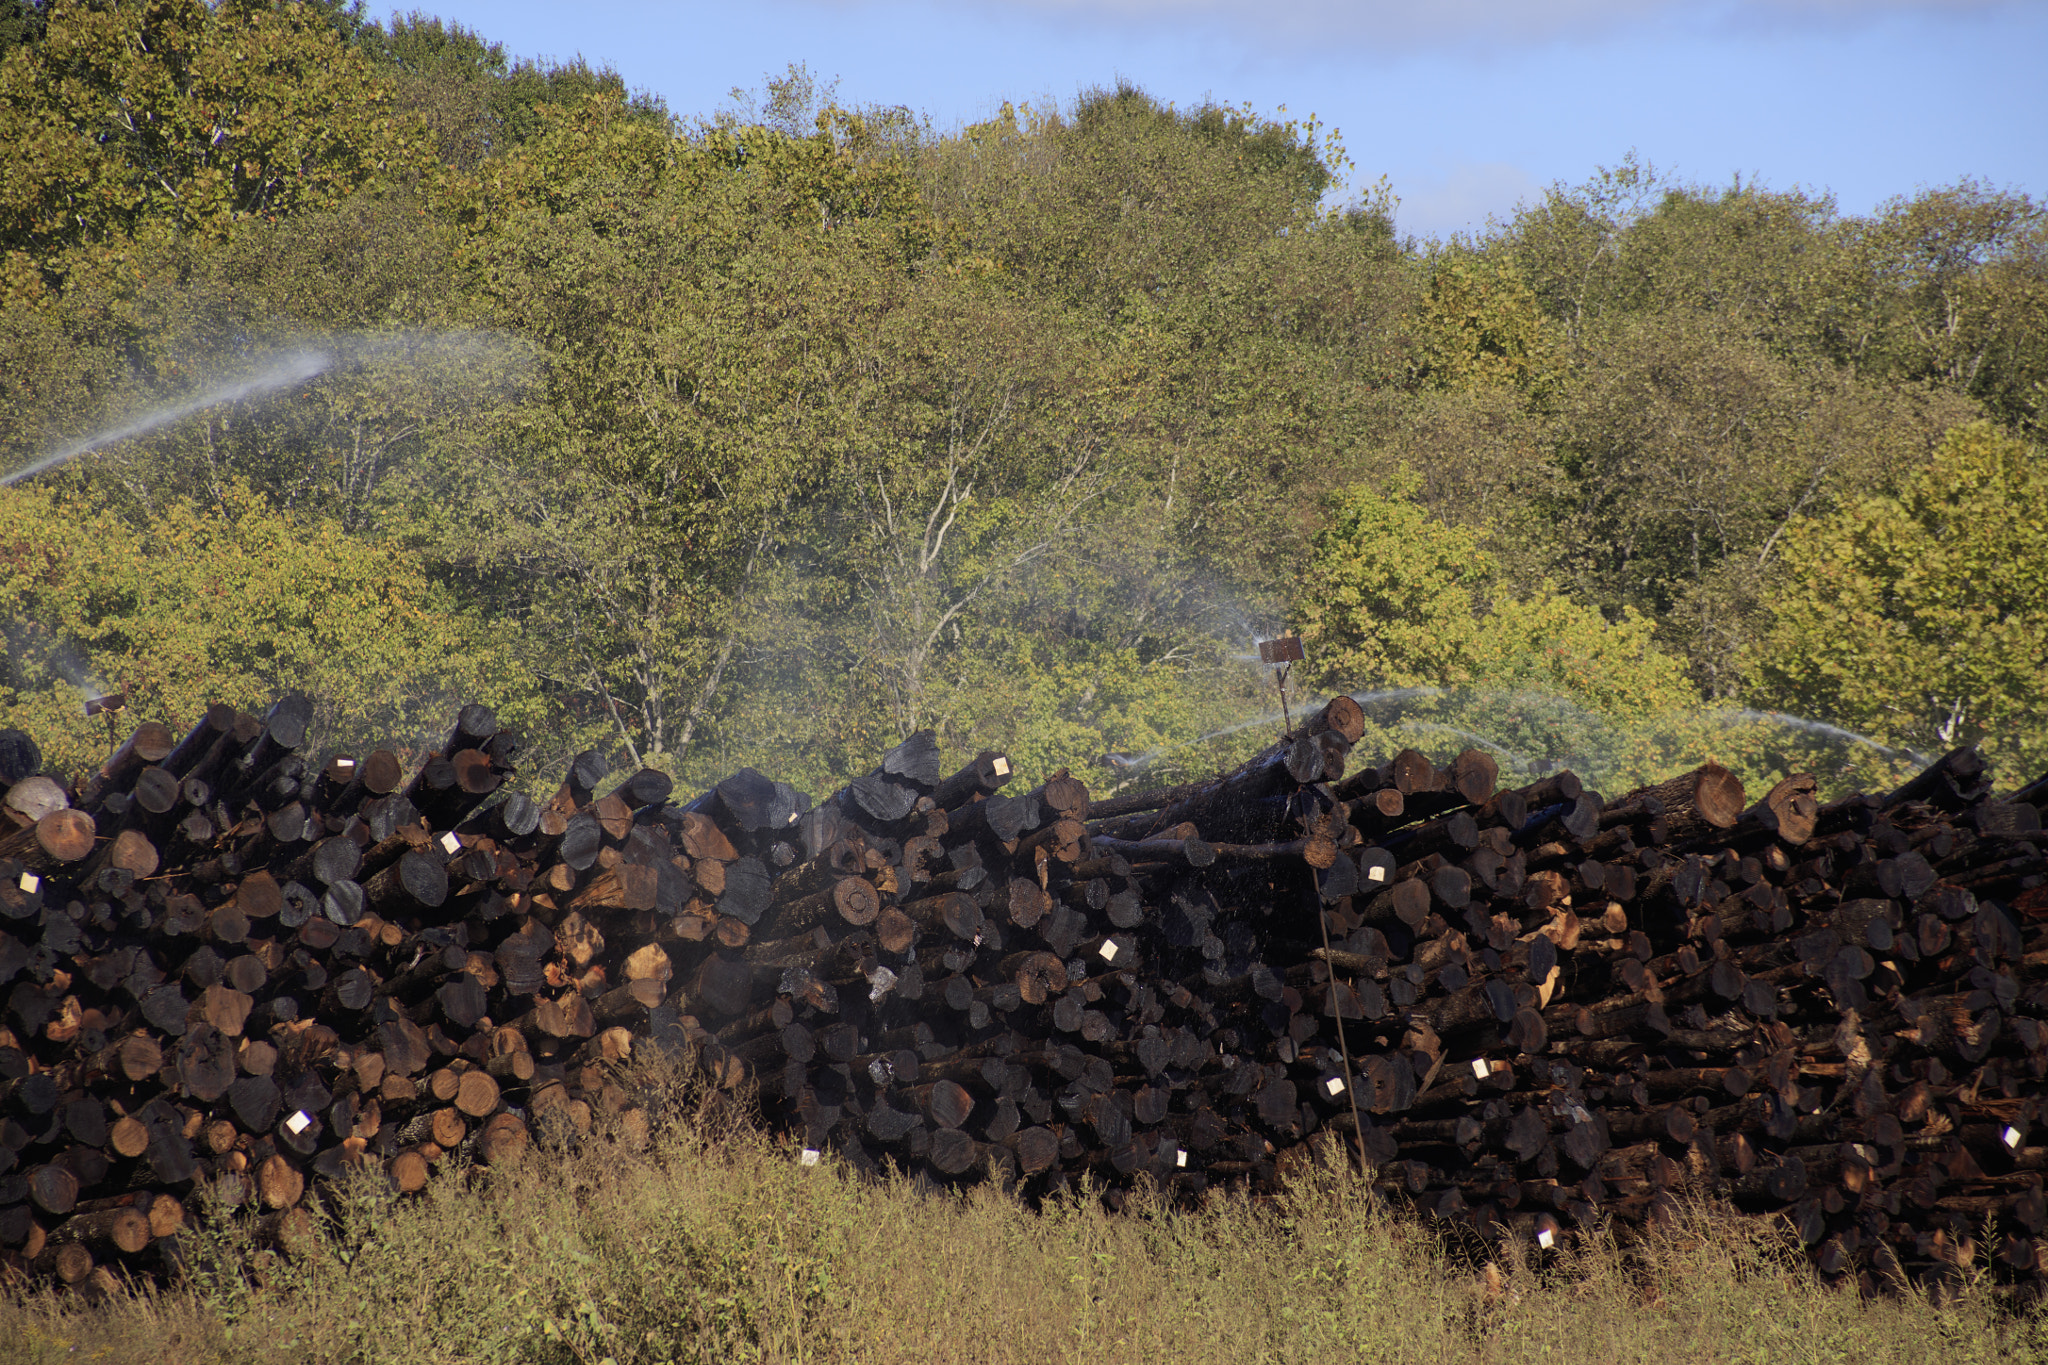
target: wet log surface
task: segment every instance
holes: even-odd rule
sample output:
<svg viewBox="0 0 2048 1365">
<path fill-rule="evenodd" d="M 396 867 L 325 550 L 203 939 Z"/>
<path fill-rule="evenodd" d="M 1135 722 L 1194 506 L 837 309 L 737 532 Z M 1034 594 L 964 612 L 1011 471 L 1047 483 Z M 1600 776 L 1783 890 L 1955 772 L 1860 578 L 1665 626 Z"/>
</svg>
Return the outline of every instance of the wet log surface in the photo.
<svg viewBox="0 0 2048 1365">
<path fill-rule="evenodd" d="M 176 1263 L 181 1232 L 207 1192 L 289 1222 L 319 1183 L 368 1166 L 409 1192 L 452 1155 L 488 1165 L 542 1134 L 646 1134 L 618 1069 L 649 1043 L 685 1051 L 714 1085 L 755 1094 L 764 1123 L 867 1171 L 894 1165 L 942 1185 L 993 1179 L 1036 1199 L 1088 1179 L 1113 1203 L 1141 1176 L 1189 1199 L 1221 1186 L 1277 1187 L 1329 1130 L 1390 1198 L 1478 1236 L 1556 1238 L 1595 1218 L 1636 1226 L 1694 1190 L 1788 1221 L 1823 1275 L 1885 1284 L 1954 1278 L 1957 1247 L 1996 1220 L 1998 1277 L 2039 1293 L 2048 1223 L 2048 888 L 2039 782 L 1998 800 L 1980 756 L 1959 750 L 1893 793 L 1820 805 L 1804 774 L 1757 795 L 1714 765 L 1609 799 L 1566 772 L 1510 788 L 1484 754 L 1362 761 L 1357 710 L 1341 699 L 1235 771 L 1170 791 L 1098 802 L 1067 772 L 1025 791 L 994 752 L 946 774 L 930 734 L 912 736 L 844 790 L 817 801 L 750 770 L 693 797 L 650 769 L 609 784 L 601 756 L 580 755 L 545 801 L 510 791 L 519 744 L 485 707 L 466 707 L 434 754 L 319 755 L 290 697 L 259 719 L 218 706 L 187 733 L 147 726 L 77 786 L 34 770 L 32 746 L 12 741 L 0 869 L 0 1261 L 17 1274 L 76 1284 L 103 1266 L 143 1273 Z"/>
</svg>

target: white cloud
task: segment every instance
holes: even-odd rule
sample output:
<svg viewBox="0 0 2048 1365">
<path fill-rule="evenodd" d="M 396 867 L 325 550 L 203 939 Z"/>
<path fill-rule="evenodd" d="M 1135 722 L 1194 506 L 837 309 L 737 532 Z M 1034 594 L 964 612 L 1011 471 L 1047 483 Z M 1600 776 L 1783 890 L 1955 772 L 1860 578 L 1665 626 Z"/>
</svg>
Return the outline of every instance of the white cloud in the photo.
<svg viewBox="0 0 2048 1365">
<path fill-rule="evenodd" d="M 1489 215 L 1508 218 L 1520 203 L 1537 199 L 1541 186 L 1524 168 L 1505 162 L 1477 162 L 1454 165 L 1435 177 L 1394 177 L 1393 188 L 1400 200 L 1396 215 L 1397 230 L 1430 238 L 1482 228 Z"/>
</svg>

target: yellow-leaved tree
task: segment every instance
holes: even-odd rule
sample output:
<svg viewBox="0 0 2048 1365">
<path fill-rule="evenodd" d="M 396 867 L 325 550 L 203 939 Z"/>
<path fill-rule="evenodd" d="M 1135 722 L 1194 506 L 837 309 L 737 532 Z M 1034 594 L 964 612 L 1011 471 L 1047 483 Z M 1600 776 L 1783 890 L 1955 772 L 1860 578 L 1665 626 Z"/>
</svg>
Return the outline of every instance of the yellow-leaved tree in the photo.
<svg viewBox="0 0 2048 1365">
<path fill-rule="evenodd" d="M 110 740 L 103 722 L 84 717 L 83 701 L 98 692 L 126 692 L 125 728 L 145 718 L 189 726 L 212 700 L 258 709 L 287 689 L 303 690 L 316 700 L 316 740 L 337 746 L 424 746 L 467 700 L 493 705 L 504 722 L 536 733 L 556 719 L 531 680 L 513 666 L 507 625 L 465 612 L 401 547 L 346 533 L 333 521 L 302 522 L 272 510 L 244 489 L 233 490 L 220 513 L 175 502 L 142 531 L 95 506 L 30 488 L 0 489 L 0 616 L 10 639 L 0 684 L 0 727 L 21 727 L 37 739 L 50 769 L 74 774 L 105 757 Z"/>
<path fill-rule="evenodd" d="M 1753 686 L 1771 704 L 1871 734 L 1885 743 L 1933 752 L 1964 743 L 1980 744 L 1999 767 L 2002 786 L 2026 782 L 2048 768 L 2048 457 L 1988 421 L 1951 430 L 1928 465 L 1901 481 L 1895 493 L 1852 500 L 1833 515 L 1796 521 L 1784 536 L 1783 567 L 1767 600 L 1771 625 L 1749 659 Z"/>
</svg>

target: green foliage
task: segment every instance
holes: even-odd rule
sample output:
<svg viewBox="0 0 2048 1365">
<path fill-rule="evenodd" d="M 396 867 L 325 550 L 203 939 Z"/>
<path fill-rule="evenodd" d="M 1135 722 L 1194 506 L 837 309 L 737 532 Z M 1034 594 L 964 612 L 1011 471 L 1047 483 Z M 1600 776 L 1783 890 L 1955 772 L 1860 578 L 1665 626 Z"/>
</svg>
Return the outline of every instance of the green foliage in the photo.
<svg viewBox="0 0 2048 1365">
<path fill-rule="evenodd" d="M 1899 745 L 1930 750 L 1981 742 L 1999 763 L 2007 784 L 2028 780 L 2048 767 L 2048 475 L 2041 452 L 1984 422 L 1951 431 L 1929 465 L 1901 481 L 1896 493 L 1857 500 L 1829 517 L 1801 520 L 1786 533 L 1782 574 L 1768 598 L 1772 626 L 1751 661 L 1760 693 L 1788 709 L 1839 722 Z"/>
<path fill-rule="evenodd" d="M 1443 261 L 1431 275 L 1426 299 L 1419 305 L 1412 363 L 1417 383 L 1432 389 L 1511 388 L 1539 397 L 1553 383 L 1556 346 L 1534 293 L 1517 279 L 1511 267 L 1455 256 Z"/>
<path fill-rule="evenodd" d="M 1344 149 L 1317 124 L 1213 102 L 1177 109 L 1126 83 L 945 131 L 904 108 L 849 109 L 802 65 L 702 117 L 678 119 L 600 65 L 522 62 L 485 34 L 417 12 L 373 24 L 359 6 L 79 0 L 0 54 L 0 459 L 7 468 L 319 346 L 335 361 L 316 381 L 210 410 L 37 477 L 132 540 L 173 521 L 239 526 L 258 509 L 378 555 L 395 545 L 451 611 L 494 623 L 488 672 L 550 699 L 550 743 L 603 743 L 698 786 L 748 762 L 829 790 L 910 729 L 933 726 L 951 758 L 1006 747 L 1029 776 L 1070 765 L 1101 790 L 1192 775 L 1270 737 L 1271 682 L 1237 657 L 1284 619 L 1311 635 L 1311 668 L 1327 686 L 1435 689 L 1378 713 L 1374 744 L 1491 745 L 1512 768 L 1569 760 L 1612 786 L 1716 755 L 1757 780 L 1803 762 L 1832 782 L 1885 781 L 1893 755 L 1749 712 L 1794 701 L 1747 666 L 1775 621 L 1791 533 L 1909 480 L 1948 430 L 1989 414 L 2007 431 L 2037 430 L 2043 381 L 2043 214 L 2030 200 L 1964 181 L 1856 218 L 1805 192 L 1682 184 L 1631 158 L 1466 242 L 1403 243 L 1384 181 L 1343 206 Z M 250 591 L 290 593 L 279 575 L 255 574 Z"/>
<path fill-rule="evenodd" d="M 1317 537 L 1293 618 L 1311 660 L 1311 681 L 1367 688 L 1459 685 L 1473 681 L 1478 630 L 1474 594 L 1492 577 L 1494 566 L 1472 531 L 1435 522 L 1411 500 L 1418 481 L 1406 468 L 1385 494 L 1364 487 L 1336 499 L 1329 524 Z"/>
<path fill-rule="evenodd" d="M 0 61 L 4 59 L 14 48 L 31 45 L 41 40 L 48 27 L 48 8 L 44 0 L 0 0 Z"/>
<path fill-rule="evenodd" d="M 1619 622 L 1609 622 L 1599 611 L 1548 591 L 1527 597 L 1498 599 L 1481 623 L 1471 650 L 1477 676 L 1490 687 L 1528 690 L 1566 698 L 1606 716 L 1632 719 L 1697 705 L 1698 695 L 1687 677 L 1682 661 L 1662 651 L 1655 642 L 1655 623 L 1634 609 L 1625 609 Z"/>
<path fill-rule="evenodd" d="M 415 11 L 392 17 L 387 27 L 366 36 L 366 46 L 379 63 L 394 69 L 398 108 L 419 115 L 430 130 L 443 162 L 461 171 L 472 171 L 486 158 L 531 141 L 544 129 L 548 107 L 579 108 L 594 98 L 624 105 L 636 117 L 660 127 L 667 125 L 667 109 L 656 96 L 628 91 L 622 77 L 609 66 L 593 67 L 580 56 L 568 62 L 509 59 L 503 46 L 462 25 Z"/>
<path fill-rule="evenodd" d="M 997 118 L 971 127 L 927 163 L 927 201 L 956 226 L 969 252 L 991 259 L 1022 288 L 1113 320 L 1137 319 L 1200 289 L 1204 274 L 1281 232 L 1304 229 L 1317 219 L 1317 197 L 1334 182 L 1342 149 L 1316 147 L 1320 129 L 1311 123 L 1260 121 L 1241 111 L 1209 106 L 1184 114 L 1126 84 L 1085 95 L 1071 112 L 1005 105 Z"/>
<path fill-rule="evenodd" d="M 1935 383 L 1983 401 L 1988 411 L 2039 440 L 2048 421 L 2048 210 L 2025 195 L 2005 193 L 1968 179 L 1890 202 L 1856 234 L 1856 258 L 1867 299 L 1867 323 L 1854 337 L 1858 363 L 1874 372 Z"/>
<path fill-rule="evenodd" d="M 112 5 L 59 4 L 43 40 L 0 59 L 0 176 L 0 245 L 16 297 L 37 278 L 53 285 L 68 277 L 78 248 L 113 250 L 142 235 L 196 233 L 219 238 L 235 223 L 333 204 L 367 181 L 422 167 L 425 139 L 416 124 L 393 117 L 390 91 L 360 54 L 347 48 L 319 13 L 298 4 L 209 6 L 197 0 L 132 0 Z"/>
<path fill-rule="evenodd" d="M 334 522 L 300 522 L 274 513 L 245 488 L 231 490 L 218 514 L 176 502 L 159 509 L 147 533 L 138 533 L 104 510 L 28 488 L 0 489 L 0 620 L 10 621 L 8 671 L 0 686 L 0 724 L 30 728 L 54 769 L 75 773 L 104 757 L 109 745 L 101 723 L 83 718 L 82 700 L 100 691 L 126 691 L 130 717 L 193 724 L 212 700 L 260 710 L 284 690 L 304 690 L 317 701 L 315 726 L 325 742 L 341 748 L 427 741 L 452 707 L 477 699 L 498 707 L 508 724 L 539 730 L 551 717 L 543 698 L 510 664 L 501 629 L 463 610 L 399 548 L 348 535 Z"/>
<path fill-rule="evenodd" d="M 1441 758 L 1473 745 L 1492 751 L 1508 773 L 1532 777 L 1557 765 L 1569 766 L 1595 784 L 1621 789 L 1650 782 L 1700 755 L 1745 754 L 1721 718 L 1705 715 L 1682 660 L 1658 647 L 1654 621 L 1626 607 L 1617 622 L 1544 584 L 1516 592 L 1480 546 L 1480 532 L 1435 520 L 1415 499 L 1422 480 L 1404 467 L 1385 494 L 1360 488 L 1338 497 L 1316 547 L 1293 618 L 1303 637 L 1309 679 L 1332 691 L 1350 691 L 1364 701 L 1372 729 L 1363 746 L 1368 753 L 1412 747 Z"/>
</svg>

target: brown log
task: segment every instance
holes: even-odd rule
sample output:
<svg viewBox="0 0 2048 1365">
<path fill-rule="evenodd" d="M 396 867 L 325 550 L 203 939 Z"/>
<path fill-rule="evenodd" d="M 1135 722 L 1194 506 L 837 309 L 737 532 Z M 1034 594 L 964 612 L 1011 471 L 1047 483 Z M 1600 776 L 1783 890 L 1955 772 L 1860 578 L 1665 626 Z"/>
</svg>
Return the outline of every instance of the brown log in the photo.
<svg viewBox="0 0 2048 1365">
<path fill-rule="evenodd" d="M 1780 781 L 1743 815 L 1740 825 L 1758 829 L 1775 837 L 1787 846 L 1796 848 L 1805 844 L 1814 836 L 1820 809 L 1816 797 L 1817 784 L 1813 774 L 1793 774 Z"/>
<path fill-rule="evenodd" d="M 81 811 L 65 808 L 44 815 L 31 826 L 0 837 L 0 859 L 13 859 L 34 873 L 48 876 L 65 865 L 81 862 L 94 850 L 95 831 L 92 819 Z"/>
<path fill-rule="evenodd" d="M 972 940 L 981 932 L 984 921 L 980 908 L 973 898 L 963 893 L 953 892 L 907 903 L 898 907 L 903 915 L 928 931 L 950 933 L 954 938 L 965 941 Z"/>
<path fill-rule="evenodd" d="M 131 1206 L 109 1208 L 74 1214 L 50 1232 L 49 1244 L 54 1246 L 74 1242 L 82 1244 L 101 1258 L 118 1254 L 134 1255 L 145 1249 L 153 1239 L 150 1219 L 146 1213 Z"/>
<path fill-rule="evenodd" d="M 430 1166 L 425 1157 L 415 1148 L 396 1153 L 390 1160 L 386 1168 L 388 1176 L 394 1188 L 401 1193 L 415 1193 L 425 1188 L 430 1174 Z"/>
<path fill-rule="evenodd" d="M 860 876 L 840 877 L 828 887 L 788 902 L 773 912 L 772 930 L 777 937 L 801 933 L 833 919 L 846 926 L 859 927 L 874 923 L 882 908 L 881 897 L 874 885 Z"/>
<path fill-rule="evenodd" d="M 526 1125 L 518 1116 L 503 1111 L 486 1120 L 479 1132 L 477 1151 L 478 1158 L 487 1164 L 496 1164 L 509 1160 L 528 1146 L 529 1137 Z"/>
<path fill-rule="evenodd" d="M 257 1166 L 254 1175 L 257 1195 L 264 1208 L 272 1210 L 288 1209 L 297 1205 L 305 1192 L 305 1179 L 303 1174 L 280 1154 L 272 1154 Z"/>
<path fill-rule="evenodd" d="M 462 1072 L 453 1100 L 454 1107 L 472 1119 L 482 1119 L 496 1111 L 500 1104 L 499 1087 L 486 1071 L 474 1069 Z"/>
</svg>

